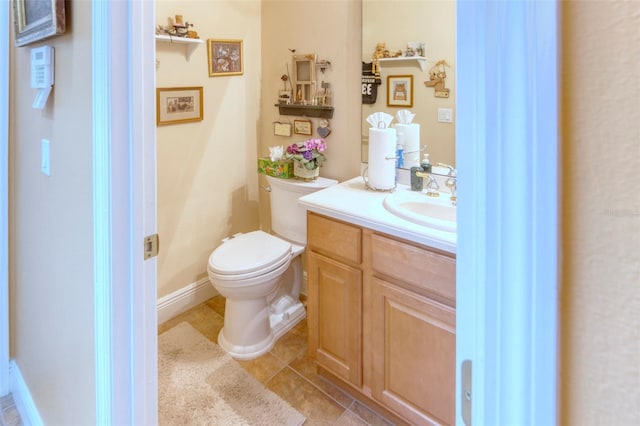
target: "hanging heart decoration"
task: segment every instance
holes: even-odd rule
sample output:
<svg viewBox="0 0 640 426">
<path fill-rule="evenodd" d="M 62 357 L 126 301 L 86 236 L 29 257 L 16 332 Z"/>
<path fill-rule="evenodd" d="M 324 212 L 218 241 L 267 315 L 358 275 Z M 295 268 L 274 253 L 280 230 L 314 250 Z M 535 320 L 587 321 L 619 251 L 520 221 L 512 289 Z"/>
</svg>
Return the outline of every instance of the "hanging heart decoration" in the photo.
<svg viewBox="0 0 640 426">
<path fill-rule="evenodd" d="M 317 129 L 317 132 L 320 137 L 325 138 L 331 133 L 331 129 L 329 126 L 329 121 L 325 119 L 323 119 L 319 121 L 319 125 Z"/>
</svg>

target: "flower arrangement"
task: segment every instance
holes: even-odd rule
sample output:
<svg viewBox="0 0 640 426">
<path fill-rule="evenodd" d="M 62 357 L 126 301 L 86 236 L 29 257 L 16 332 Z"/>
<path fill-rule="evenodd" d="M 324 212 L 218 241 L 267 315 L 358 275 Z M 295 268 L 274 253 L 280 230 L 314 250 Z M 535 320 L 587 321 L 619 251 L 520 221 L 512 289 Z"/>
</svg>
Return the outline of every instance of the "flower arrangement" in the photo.
<svg viewBox="0 0 640 426">
<path fill-rule="evenodd" d="M 323 153 L 326 149 L 327 145 L 324 139 L 309 139 L 303 142 L 299 142 L 289 145 L 286 149 L 285 157 L 301 163 L 306 169 L 311 170 L 321 167 L 326 158 Z"/>
</svg>

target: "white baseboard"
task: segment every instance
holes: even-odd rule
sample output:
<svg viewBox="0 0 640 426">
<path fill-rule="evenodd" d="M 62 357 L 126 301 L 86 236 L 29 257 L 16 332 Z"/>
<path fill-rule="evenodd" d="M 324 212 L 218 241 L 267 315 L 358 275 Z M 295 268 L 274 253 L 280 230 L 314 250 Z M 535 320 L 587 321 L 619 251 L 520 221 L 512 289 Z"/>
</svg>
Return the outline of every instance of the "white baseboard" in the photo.
<svg viewBox="0 0 640 426">
<path fill-rule="evenodd" d="M 196 282 L 188 285 L 159 299 L 157 303 L 158 309 L 158 325 L 194 307 L 217 295 L 218 293 L 206 277 Z"/>
<path fill-rule="evenodd" d="M 27 425 L 40 426 L 44 424 L 39 414 L 36 406 L 32 398 L 15 360 L 11 360 L 9 374 L 10 386 L 13 399 L 19 414 L 20 414 L 22 424 Z"/>
</svg>

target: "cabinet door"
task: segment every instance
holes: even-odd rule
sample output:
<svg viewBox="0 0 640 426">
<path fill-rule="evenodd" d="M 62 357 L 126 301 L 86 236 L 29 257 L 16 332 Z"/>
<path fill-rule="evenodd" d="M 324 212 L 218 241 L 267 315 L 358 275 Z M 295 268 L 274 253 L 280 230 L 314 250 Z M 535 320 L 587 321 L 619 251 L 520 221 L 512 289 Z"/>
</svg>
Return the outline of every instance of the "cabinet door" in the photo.
<svg viewBox="0 0 640 426">
<path fill-rule="evenodd" d="M 446 424 L 453 425 L 455 421 L 455 309 L 377 278 L 372 277 L 372 391 L 373 397 L 414 424 Z"/>
<path fill-rule="evenodd" d="M 316 358 L 318 364 L 344 380 L 360 388 L 362 381 L 361 343 L 362 327 L 361 323 L 362 299 L 362 284 L 361 271 L 310 251 L 308 258 L 308 308 L 309 348 L 311 356 Z"/>
</svg>

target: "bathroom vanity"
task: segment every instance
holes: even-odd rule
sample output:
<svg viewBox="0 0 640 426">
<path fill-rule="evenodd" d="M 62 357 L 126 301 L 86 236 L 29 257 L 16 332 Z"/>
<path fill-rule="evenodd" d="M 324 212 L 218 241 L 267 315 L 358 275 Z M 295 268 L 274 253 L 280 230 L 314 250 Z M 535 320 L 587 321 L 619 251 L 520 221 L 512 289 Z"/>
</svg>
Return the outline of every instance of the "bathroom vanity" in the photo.
<svg viewBox="0 0 640 426">
<path fill-rule="evenodd" d="M 397 421 L 412 424 L 455 424 L 455 233 L 416 226 L 388 212 L 382 205 L 387 194 L 366 190 L 361 178 L 356 178 L 333 187 L 299 199 L 307 209 L 307 259 L 309 347 L 310 356 L 316 360 L 319 373 Z M 400 185 L 397 191 L 408 190 Z"/>
</svg>

